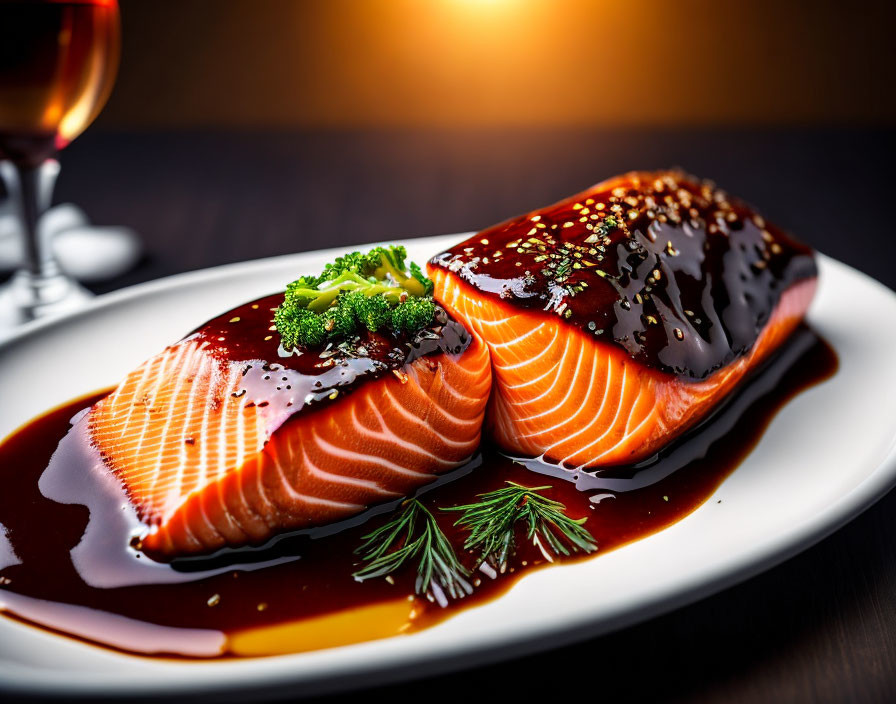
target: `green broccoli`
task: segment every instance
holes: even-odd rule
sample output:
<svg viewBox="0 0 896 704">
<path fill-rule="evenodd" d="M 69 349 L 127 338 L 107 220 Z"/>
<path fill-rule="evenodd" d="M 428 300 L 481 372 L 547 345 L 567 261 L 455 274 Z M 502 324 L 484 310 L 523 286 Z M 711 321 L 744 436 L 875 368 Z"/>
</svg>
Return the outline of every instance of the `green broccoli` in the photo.
<svg viewBox="0 0 896 704">
<path fill-rule="evenodd" d="M 322 317 L 308 310 L 280 307 L 275 312 L 274 323 L 281 336 L 282 343 L 285 348 L 292 348 L 300 345 L 313 346 L 321 344 L 327 337 L 327 331 Z"/>
<path fill-rule="evenodd" d="M 352 307 L 336 302 L 338 303 L 325 311 L 319 316 L 323 321 L 324 327 L 329 337 L 336 337 L 345 338 L 353 335 L 357 327 L 357 318 Z"/>
<path fill-rule="evenodd" d="M 350 339 L 365 329 L 374 332 L 386 329 L 396 334 L 412 335 L 431 323 L 435 315 L 435 305 L 432 299 L 433 283 L 414 262 L 406 265 L 407 252 L 403 246 L 375 247 L 367 253 L 350 252 L 326 265 L 320 276 L 303 276 L 287 285 L 283 303 L 276 309 L 274 322 L 284 347 L 313 347 L 330 340 Z"/>
<path fill-rule="evenodd" d="M 392 313 L 392 303 L 383 295 L 368 296 L 358 290 L 343 295 L 346 305 L 350 306 L 358 322 L 371 331 L 376 331 L 390 324 Z"/>
<path fill-rule="evenodd" d="M 392 312 L 392 326 L 396 331 L 408 334 L 413 334 L 432 323 L 435 313 L 435 304 L 431 298 L 410 298 L 403 304 L 396 307 Z"/>
<path fill-rule="evenodd" d="M 411 276 L 423 286 L 423 295 L 428 296 L 432 295 L 434 288 L 434 284 L 432 280 L 426 277 L 420 268 L 416 263 L 412 262 L 411 261 L 409 269 Z"/>
</svg>

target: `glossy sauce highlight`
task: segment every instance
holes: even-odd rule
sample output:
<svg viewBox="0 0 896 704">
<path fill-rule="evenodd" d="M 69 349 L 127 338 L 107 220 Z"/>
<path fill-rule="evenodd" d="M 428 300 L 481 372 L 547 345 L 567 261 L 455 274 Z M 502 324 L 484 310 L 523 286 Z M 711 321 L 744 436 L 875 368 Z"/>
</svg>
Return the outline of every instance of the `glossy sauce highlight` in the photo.
<svg viewBox="0 0 896 704">
<path fill-rule="evenodd" d="M 146 576 L 122 587 L 94 587 L 90 564 L 75 565 L 71 550 L 80 543 L 89 518 L 86 506 L 53 502 L 42 495 L 37 484 L 59 440 L 67 433 L 71 417 L 103 396 L 99 394 L 65 405 L 28 424 L 0 444 L 0 463 L 5 489 L 0 499 L 0 603 L 10 616 L 95 643 L 125 651 L 160 657 L 197 658 L 251 656 L 300 651 L 401 634 L 434 625 L 460 610 L 493 599 L 509 589 L 523 573 L 547 566 L 543 554 L 523 539 L 507 573 L 492 577 L 487 570 L 474 573 L 474 594 L 445 608 L 413 594 L 414 568 L 397 572 L 392 580 L 376 579 L 359 583 L 352 578 L 361 537 L 386 518 L 372 511 L 367 522 L 333 533 L 326 529 L 285 536 L 261 549 L 234 550 L 206 559 L 177 560 L 171 564 L 134 565 L 148 557 L 130 554 L 119 568 Z M 725 478 L 751 450 L 776 412 L 796 393 L 830 376 L 837 369 L 834 351 L 804 327 L 709 420 L 646 463 L 592 475 L 595 482 L 586 492 L 562 478 L 541 476 L 485 446 L 473 463 L 438 481 L 421 495 L 466 564 L 471 565 L 474 557 L 461 551 L 465 534 L 451 524 L 457 517 L 438 509 L 472 501 L 476 494 L 499 488 L 508 480 L 531 486 L 551 485 L 544 494 L 565 504 L 570 517 L 583 517 L 600 547 L 595 555 L 566 558 L 559 562 L 591 559 L 671 525 L 707 501 Z M 644 472 L 671 468 L 656 481 L 643 482 Z M 168 581 L 158 581 L 159 570 L 165 571 Z M 113 544 L 123 538 L 112 533 L 108 538 Z M 551 467 L 534 468 L 550 474 Z M 615 489 L 600 488 L 609 481 Z"/>
</svg>

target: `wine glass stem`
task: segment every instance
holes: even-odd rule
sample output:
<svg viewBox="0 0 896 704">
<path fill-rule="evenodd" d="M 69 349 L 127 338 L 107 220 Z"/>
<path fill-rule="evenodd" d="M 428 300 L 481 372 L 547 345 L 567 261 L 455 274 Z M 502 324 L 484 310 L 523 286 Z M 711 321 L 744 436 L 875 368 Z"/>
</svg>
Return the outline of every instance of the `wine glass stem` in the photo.
<svg viewBox="0 0 896 704">
<path fill-rule="evenodd" d="M 58 161 L 48 160 L 36 167 L 17 165 L 16 169 L 20 188 L 20 208 L 24 240 L 24 267 L 32 276 L 36 285 L 42 279 L 59 276 L 59 270 L 53 255 L 51 241 L 43 236 L 38 227 L 39 218 L 49 207 L 55 182 L 59 170 Z"/>
<path fill-rule="evenodd" d="M 93 295 L 63 273 L 55 258 L 51 236 L 44 227 L 39 226 L 40 218 L 49 207 L 56 178 L 59 171 L 59 163 L 54 159 L 47 159 L 36 167 L 0 162 L 0 171 L 12 201 L 17 202 L 23 246 L 23 265 L 0 290 L 0 336 L 19 325 L 38 318 L 72 311 L 83 305 Z"/>
</svg>

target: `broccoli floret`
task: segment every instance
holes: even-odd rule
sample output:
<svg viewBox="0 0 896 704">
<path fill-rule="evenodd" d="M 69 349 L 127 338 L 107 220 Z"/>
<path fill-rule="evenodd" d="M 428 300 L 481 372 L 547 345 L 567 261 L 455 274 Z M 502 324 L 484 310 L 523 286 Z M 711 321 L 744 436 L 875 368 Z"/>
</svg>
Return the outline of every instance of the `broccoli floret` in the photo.
<svg viewBox="0 0 896 704">
<path fill-rule="evenodd" d="M 284 301 L 287 305 L 304 308 L 313 300 L 318 296 L 314 290 L 318 283 L 314 277 L 303 276 L 287 285 L 286 291 L 284 295 Z"/>
<path fill-rule="evenodd" d="M 390 246 L 388 247 L 377 247 L 365 253 L 357 252 L 351 252 L 339 257 L 333 262 L 326 265 L 321 275 L 317 280 L 318 284 L 328 281 L 332 281 L 347 273 L 355 274 L 361 277 L 368 278 L 382 279 L 386 273 L 392 274 L 399 283 L 406 278 L 405 267 L 406 249 L 402 246 Z"/>
<path fill-rule="evenodd" d="M 375 332 L 388 325 L 391 321 L 392 307 L 388 298 L 383 295 L 368 296 L 358 290 L 345 295 L 346 303 L 350 305 L 357 320 L 371 332 Z"/>
<path fill-rule="evenodd" d="M 423 295 L 428 296 L 432 295 L 434 288 L 434 284 L 432 280 L 426 277 L 417 263 L 411 262 L 410 265 L 409 270 L 413 278 L 420 283 L 423 288 Z"/>
<path fill-rule="evenodd" d="M 274 321 L 281 338 L 283 346 L 288 349 L 301 346 L 315 346 L 324 342 L 327 337 L 327 331 L 322 317 L 306 309 L 289 308 L 281 306 L 276 310 Z"/>
<path fill-rule="evenodd" d="M 367 253 L 351 252 L 326 265 L 320 277 L 304 276 L 287 285 L 283 303 L 277 309 L 274 322 L 285 347 L 313 347 L 328 340 L 349 339 L 365 329 L 376 333 L 387 328 L 397 334 L 414 334 L 431 323 L 436 308 L 432 300 L 433 283 L 415 263 L 406 264 L 407 252 L 403 246 L 375 247 Z"/>
<path fill-rule="evenodd" d="M 351 337 L 356 331 L 358 322 L 353 309 L 351 305 L 345 304 L 342 300 L 343 296 L 340 297 L 336 304 L 328 309 L 321 315 L 324 325 L 329 337 L 334 337 L 344 338 Z"/>
<path fill-rule="evenodd" d="M 339 257 L 332 263 L 327 264 L 318 280 L 319 283 L 336 279 L 341 275 L 347 272 L 357 274 L 361 276 L 368 276 L 375 266 L 371 266 L 370 256 L 359 252 L 352 252 L 340 257 Z"/>
<path fill-rule="evenodd" d="M 431 298 L 409 298 L 404 302 L 398 305 L 392 312 L 392 326 L 395 331 L 407 334 L 413 334 L 429 325 L 432 321 L 435 314 L 435 304 Z"/>
</svg>

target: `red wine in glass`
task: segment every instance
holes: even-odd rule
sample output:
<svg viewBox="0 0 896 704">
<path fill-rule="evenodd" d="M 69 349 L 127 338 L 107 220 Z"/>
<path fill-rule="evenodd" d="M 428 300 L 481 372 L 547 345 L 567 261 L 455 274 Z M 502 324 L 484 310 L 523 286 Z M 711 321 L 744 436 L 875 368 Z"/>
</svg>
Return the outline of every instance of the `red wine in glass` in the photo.
<svg viewBox="0 0 896 704">
<path fill-rule="evenodd" d="M 109 96 L 117 70 L 120 47 L 120 26 L 117 0 L 0 0 L 0 159 L 8 160 L 14 168 L 5 170 L 7 184 L 15 180 L 10 197 L 19 196 L 26 255 L 25 267 L 14 275 L 12 281 L 0 295 L 0 324 L 10 325 L 79 305 L 88 293 L 58 270 L 49 244 L 38 237 L 37 220 L 49 204 L 58 165 L 53 156 L 75 138 L 96 118 Z"/>
</svg>

